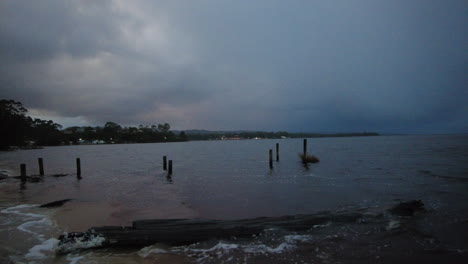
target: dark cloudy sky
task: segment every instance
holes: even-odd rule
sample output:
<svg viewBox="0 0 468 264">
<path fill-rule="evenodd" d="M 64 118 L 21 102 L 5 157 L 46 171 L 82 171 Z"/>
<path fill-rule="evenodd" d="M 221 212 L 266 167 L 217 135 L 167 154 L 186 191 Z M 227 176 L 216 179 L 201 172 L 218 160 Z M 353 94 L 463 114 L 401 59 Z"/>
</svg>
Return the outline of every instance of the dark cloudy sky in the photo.
<svg viewBox="0 0 468 264">
<path fill-rule="evenodd" d="M 464 0 L 358 0 L 228 1 L 211 0 L 183 1 L 172 0 L 162 1 L 86 1 L 43 0 L 37 1 L 0 0 L 0 98 L 20 100 L 34 116 L 51 119 L 66 126 L 77 125 L 102 125 L 109 120 L 124 125 L 154 124 L 168 122 L 176 129 L 202 128 L 216 130 L 275 130 L 325 132 L 373 131 L 385 133 L 447 133 L 468 132 L 468 2 Z"/>
</svg>

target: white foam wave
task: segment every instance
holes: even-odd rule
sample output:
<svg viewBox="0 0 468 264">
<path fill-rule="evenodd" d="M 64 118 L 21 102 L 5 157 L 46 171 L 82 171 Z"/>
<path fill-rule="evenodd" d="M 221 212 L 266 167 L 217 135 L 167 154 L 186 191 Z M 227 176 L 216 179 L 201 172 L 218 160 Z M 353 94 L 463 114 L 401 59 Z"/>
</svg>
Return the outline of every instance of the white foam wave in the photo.
<svg viewBox="0 0 468 264">
<path fill-rule="evenodd" d="M 85 237 L 75 237 L 71 238 L 69 242 L 59 244 L 57 248 L 57 252 L 63 253 L 67 253 L 75 251 L 82 249 L 94 248 L 102 246 L 105 243 L 106 239 L 102 236 L 98 234 L 94 235 L 92 235 Z M 68 237 L 68 233 L 64 233 L 64 237 Z"/>
<path fill-rule="evenodd" d="M 27 254 L 25 254 L 25 258 L 28 259 L 34 259 L 34 260 L 47 258 L 46 257 L 46 255 L 42 252 L 46 251 L 53 253 L 59 241 L 60 240 L 55 239 L 54 237 L 43 242 L 42 244 L 36 245 L 29 250 Z"/>
<path fill-rule="evenodd" d="M 401 226 L 401 222 L 398 220 L 390 220 L 387 226 L 386 225 L 386 230 L 388 231 L 392 230 L 397 229 Z"/>
<path fill-rule="evenodd" d="M 23 211 L 38 207 L 38 205 L 28 204 L 23 204 L 4 209 L 0 211 L 1 213 L 5 214 L 16 215 L 25 218 L 20 221 L 24 222 L 18 226 L 17 225 L 17 229 L 23 232 L 31 234 L 41 241 L 45 240 L 44 239 L 44 235 L 34 231 L 34 229 L 46 226 L 51 226 L 52 222 L 48 218 L 46 215 L 39 214 L 35 213 L 27 212 Z"/>
<path fill-rule="evenodd" d="M 331 222 L 326 222 L 328 223 L 322 224 L 313 225 L 312 228 L 320 228 L 327 227 L 331 225 Z"/>
<path fill-rule="evenodd" d="M 286 251 L 294 249 L 296 246 L 295 244 L 291 244 L 286 242 L 284 242 L 275 247 L 271 247 L 263 244 L 251 245 L 245 247 L 243 251 L 247 253 L 272 253 L 276 254 L 278 253 L 282 253 Z"/>
<path fill-rule="evenodd" d="M 70 254 L 69 253 L 66 257 L 67 260 L 71 262 L 68 264 L 77 264 L 80 260 L 84 258 L 84 256 L 74 256 Z"/>
<path fill-rule="evenodd" d="M 35 235 L 39 240 L 43 240 L 44 239 L 44 235 L 37 232 L 32 231 L 32 228 L 37 226 L 46 225 L 51 225 L 51 222 L 45 217 L 39 220 L 35 220 L 26 222 L 18 226 L 17 229 L 21 231 Z"/>
<path fill-rule="evenodd" d="M 138 255 L 144 258 L 145 258 L 152 254 L 163 254 L 168 252 L 167 250 L 160 248 L 152 246 L 147 246 L 149 247 L 145 247 L 140 250 L 139 249 Z"/>
<path fill-rule="evenodd" d="M 253 242 L 245 244 L 231 243 L 220 241 L 215 245 L 209 248 L 199 248 L 198 244 L 182 247 L 176 247 L 165 249 L 162 248 L 158 245 L 149 246 L 141 249 L 138 253 L 139 256 L 145 258 L 153 254 L 166 254 L 170 253 L 175 254 L 183 254 L 194 257 L 197 257 L 199 262 L 211 256 L 215 256 L 219 258 L 227 255 L 233 251 L 243 252 L 249 254 L 278 254 L 293 250 L 298 247 L 298 243 L 302 243 L 312 241 L 313 237 L 309 235 L 285 235 L 279 244 L 269 245 L 259 242 Z"/>
<path fill-rule="evenodd" d="M 25 213 L 18 210 L 20 209 L 36 207 L 38 207 L 38 205 L 27 204 L 23 204 L 21 205 L 15 206 L 4 209 L 0 211 L 1 213 L 8 214 L 14 214 L 24 216 L 36 217 L 40 217 L 41 215 L 29 213 Z"/>
<path fill-rule="evenodd" d="M 205 249 L 191 249 L 192 252 L 211 252 L 221 250 L 225 251 L 229 251 L 234 249 L 238 249 L 240 246 L 239 244 L 227 243 L 219 242 L 219 243 L 212 247 L 213 248 Z"/>
</svg>

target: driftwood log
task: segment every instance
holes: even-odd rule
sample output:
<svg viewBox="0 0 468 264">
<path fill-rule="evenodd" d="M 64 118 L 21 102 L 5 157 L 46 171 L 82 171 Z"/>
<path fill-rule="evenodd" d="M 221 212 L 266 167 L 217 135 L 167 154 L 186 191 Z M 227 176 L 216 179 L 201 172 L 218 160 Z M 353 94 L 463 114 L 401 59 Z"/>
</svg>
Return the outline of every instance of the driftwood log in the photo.
<svg viewBox="0 0 468 264">
<path fill-rule="evenodd" d="M 354 222 L 364 215 L 360 213 L 333 213 L 325 212 L 312 215 L 302 215 L 275 217 L 264 217 L 251 219 L 237 220 L 205 220 L 183 219 L 169 219 L 147 220 L 134 221 L 132 226 L 118 226 L 94 227 L 83 233 L 67 233 L 59 237 L 58 253 L 66 253 L 87 248 L 110 247 L 141 247 L 151 245 L 157 243 L 163 243 L 172 246 L 189 244 L 214 239 L 225 239 L 233 237 L 241 238 L 259 234 L 265 230 L 270 228 L 287 230 L 288 231 L 303 231 L 308 230 L 317 225 L 321 225 L 330 222 Z"/>
<path fill-rule="evenodd" d="M 362 210 L 350 212 L 324 212 L 308 215 L 300 215 L 276 217 L 263 217 L 251 219 L 235 220 L 207 220 L 185 219 L 168 219 L 146 220 L 134 221 L 132 226 L 118 226 L 94 227 L 83 233 L 67 233 L 59 237 L 58 253 L 66 253 L 87 248 L 110 247 L 141 247 L 151 245 L 157 243 L 163 243 L 170 246 L 191 244 L 193 243 L 215 239 L 227 239 L 232 237 L 241 238 L 259 234 L 263 232 L 267 229 L 276 229 L 290 231 L 306 231 L 314 228 L 314 226 L 326 224 L 330 222 L 337 223 L 352 223 L 362 218 L 380 218 L 384 214 L 369 214 Z M 421 200 L 412 202 L 402 203 L 405 208 L 409 204 L 418 203 L 417 210 L 423 207 Z"/>
</svg>

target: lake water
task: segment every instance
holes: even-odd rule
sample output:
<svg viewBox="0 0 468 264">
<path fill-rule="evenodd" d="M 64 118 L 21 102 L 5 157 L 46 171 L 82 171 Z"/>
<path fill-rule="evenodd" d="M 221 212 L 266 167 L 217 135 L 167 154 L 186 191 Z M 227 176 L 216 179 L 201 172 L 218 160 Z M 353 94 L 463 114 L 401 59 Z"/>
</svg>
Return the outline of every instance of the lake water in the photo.
<svg viewBox="0 0 468 264">
<path fill-rule="evenodd" d="M 308 152 L 320 158 L 320 163 L 303 166 L 298 155 L 302 150 L 302 139 L 213 141 L 149 144 L 67 146 L 0 153 L 0 169 L 10 176 L 19 175 L 19 163 L 25 163 L 29 174 L 38 174 L 37 158 L 43 157 L 46 175 L 42 181 L 21 186 L 20 181 L 11 177 L 0 181 L 0 261 L 35 263 L 185 263 L 338 263 L 363 262 L 390 263 L 397 261 L 464 261 L 468 254 L 468 135 L 452 135 L 448 136 L 393 136 L 308 139 Z M 84 231 L 91 227 L 111 225 L 121 226 L 130 225 L 134 220 L 169 218 L 236 219 L 266 216 L 313 214 L 325 210 L 332 211 L 363 211 L 383 214 L 382 218 L 365 223 L 329 224 L 301 233 L 266 232 L 260 236 L 245 240 L 210 241 L 183 247 L 169 247 L 159 244 L 140 249 L 105 249 L 81 251 L 64 255 L 55 255 L 56 239 L 62 232 Z M 397 218 L 388 214 L 386 209 L 399 202 L 414 199 L 423 200 L 426 211 L 412 218 Z M 275 143 L 280 143 L 280 162 L 274 161 L 271 171 L 268 162 L 268 149 L 275 149 Z M 37 205 L 67 198 L 74 199 L 62 207 L 49 209 L 36 207 Z M 165 154 L 173 163 L 173 175 L 169 179 L 162 167 L 162 158 Z M 78 156 L 81 160 L 83 180 L 77 181 L 75 171 L 75 160 Z M 58 173 L 71 174 L 63 177 L 46 176 Z"/>
</svg>

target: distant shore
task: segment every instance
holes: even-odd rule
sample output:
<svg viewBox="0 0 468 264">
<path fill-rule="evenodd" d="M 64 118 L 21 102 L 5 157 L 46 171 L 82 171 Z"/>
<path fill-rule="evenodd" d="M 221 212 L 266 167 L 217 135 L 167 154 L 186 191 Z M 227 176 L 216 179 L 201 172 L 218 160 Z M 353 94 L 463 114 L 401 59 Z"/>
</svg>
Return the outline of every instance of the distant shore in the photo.
<svg viewBox="0 0 468 264">
<path fill-rule="evenodd" d="M 229 140 L 257 140 L 280 139 L 303 138 L 322 138 L 345 137 L 357 137 L 382 136 L 378 133 L 371 132 L 357 133 L 337 133 L 333 134 L 311 133 L 298 133 L 276 132 L 238 132 L 240 133 L 233 132 L 211 131 L 205 131 L 203 132 L 193 132 L 195 133 L 187 132 L 186 135 L 187 139 L 183 141 L 171 141 L 137 142 L 108 142 L 102 141 L 97 143 L 91 142 L 82 142 L 69 144 L 51 145 L 55 147 L 60 146 L 104 145 L 125 144 L 138 144 L 161 143 L 187 142 L 192 141 L 212 141 L 216 140 L 220 141 Z M 3 151 L 28 150 L 41 149 L 48 146 L 46 145 L 43 146 L 39 145 L 33 145 L 29 146 L 10 146 L 10 148 L 6 150 L 0 150 Z M 278 133 L 287 133 L 286 136 L 278 136 Z"/>
</svg>

